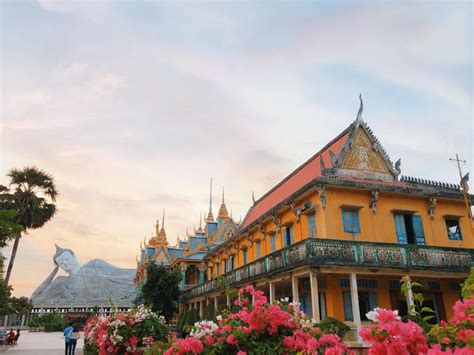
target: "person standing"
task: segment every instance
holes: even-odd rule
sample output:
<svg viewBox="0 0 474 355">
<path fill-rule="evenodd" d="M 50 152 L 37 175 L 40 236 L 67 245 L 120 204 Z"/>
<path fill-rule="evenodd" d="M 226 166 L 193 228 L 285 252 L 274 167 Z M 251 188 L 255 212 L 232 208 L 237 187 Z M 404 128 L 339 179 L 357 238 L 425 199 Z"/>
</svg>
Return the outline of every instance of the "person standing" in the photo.
<svg viewBox="0 0 474 355">
<path fill-rule="evenodd" d="M 70 335 L 72 332 L 73 331 L 72 322 L 70 322 L 68 326 L 68 327 L 65 328 L 63 334 L 64 334 L 65 346 L 65 355 L 69 355 L 70 349 Z"/>
<path fill-rule="evenodd" d="M 73 329 L 69 336 L 70 340 L 69 341 L 69 354 L 67 355 L 75 355 L 75 350 L 77 343 L 77 342 L 80 337 L 80 331 L 78 325 L 74 325 Z"/>
</svg>

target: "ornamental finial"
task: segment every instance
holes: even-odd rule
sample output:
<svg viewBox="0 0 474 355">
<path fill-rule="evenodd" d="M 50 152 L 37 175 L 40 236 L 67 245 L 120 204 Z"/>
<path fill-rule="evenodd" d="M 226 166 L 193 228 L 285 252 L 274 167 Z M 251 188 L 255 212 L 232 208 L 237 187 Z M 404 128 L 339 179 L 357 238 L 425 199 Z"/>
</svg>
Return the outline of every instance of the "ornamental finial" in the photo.
<svg viewBox="0 0 474 355">
<path fill-rule="evenodd" d="M 363 119 L 362 120 L 363 106 L 363 102 L 361 93 L 360 92 L 359 98 L 360 102 L 360 106 L 358 111 L 356 121 L 362 121 Z"/>
</svg>

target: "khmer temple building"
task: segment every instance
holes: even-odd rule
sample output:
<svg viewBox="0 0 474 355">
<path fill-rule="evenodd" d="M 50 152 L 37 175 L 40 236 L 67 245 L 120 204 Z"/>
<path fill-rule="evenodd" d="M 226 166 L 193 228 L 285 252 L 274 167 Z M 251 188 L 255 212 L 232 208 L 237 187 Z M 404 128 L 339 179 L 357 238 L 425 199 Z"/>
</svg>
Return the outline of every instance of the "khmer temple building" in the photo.
<svg viewBox="0 0 474 355">
<path fill-rule="evenodd" d="M 330 316 L 346 322 L 357 329 L 366 319 L 366 313 L 376 307 L 398 309 L 402 315 L 413 301 L 409 292 L 407 296 L 400 293 L 400 279 L 407 275 L 421 284 L 426 306 L 435 310 L 435 321 L 450 318 L 452 305 L 459 296 L 460 284 L 466 277 L 473 263 L 474 250 L 473 225 L 471 211 L 471 196 L 467 192 L 467 176 L 462 179 L 461 185 L 405 176 L 401 176 L 401 159 L 393 162 L 374 133 L 362 117 L 363 108 L 362 102 L 356 119 L 335 138 L 265 194 L 254 202 L 242 222 L 237 224 L 220 211 L 217 221 L 213 220 L 211 210 L 206 221 L 206 230 L 200 229 L 173 248 L 167 247 L 166 238 L 160 238 L 161 231 L 142 248 L 141 261 L 151 258 L 157 262 L 184 270 L 181 301 L 184 308 L 196 307 L 201 315 L 209 302 L 216 307 L 224 304 L 231 305 L 232 300 L 224 287 L 236 288 L 250 283 L 265 293 L 270 301 L 284 297 L 299 301 L 301 309 L 318 321 Z"/>
<path fill-rule="evenodd" d="M 167 267 L 173 269 L 179 269 L 181 272 L 181 280 L 180 289 L 184 290 L 205 282 L 208 280 L 208 275 L 204 261 L 204 257 L 212 250 L 232 237 L 237 230 L 238 225 L 229 214 L 224 199 L 224 189 L 222 192 L 222 200 L 216 220 L 212 211 L 212 178 L 211 181 L 209 211 L 205 220 L 205 227 L 202 229 L 202 218 L 200 218 L 199 228 L 193 230 L 192 236 L 186 231 L 185 240 L 178 238 L 176 246 L 169 246 L 164 225 L 164 210 L 160 229 L 159 221 L 156 222 L 155 229 L 155 235 L 148 240 L 143 242 L 140 249 L 140 258 L 137 262 L 137 270 L 135 282 L 139 294 L 146 277 L 146 267 L 150 262 L 157 266 Z"/>
</svg>

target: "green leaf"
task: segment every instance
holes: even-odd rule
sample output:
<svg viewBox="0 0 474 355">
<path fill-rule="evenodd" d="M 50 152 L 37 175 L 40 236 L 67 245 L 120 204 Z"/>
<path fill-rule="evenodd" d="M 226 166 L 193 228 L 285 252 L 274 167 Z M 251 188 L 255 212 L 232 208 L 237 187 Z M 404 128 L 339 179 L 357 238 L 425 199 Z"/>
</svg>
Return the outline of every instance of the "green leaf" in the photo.
<svg viewBox="0 0 474 355">
<path fill-rule="evenodd" d="M 421 313 L 426 312 L 432 313 L 436 313 L 435 311 L 428 307 L 422 307 L 421 312 Z"/>
</svg>

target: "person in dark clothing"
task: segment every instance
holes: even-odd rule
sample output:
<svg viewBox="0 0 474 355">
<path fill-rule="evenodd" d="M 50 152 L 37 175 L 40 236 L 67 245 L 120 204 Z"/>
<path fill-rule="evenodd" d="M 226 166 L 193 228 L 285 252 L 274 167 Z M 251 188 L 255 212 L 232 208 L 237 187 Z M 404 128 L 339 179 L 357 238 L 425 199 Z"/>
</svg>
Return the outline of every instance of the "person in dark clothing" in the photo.
<svg viewBox="0 0 474 355">
<path fill-rule="evenodd" d="M 75 354 L 75 350 L 77 343 L 77 342 L 80 337 L 80 331 L 78 325 L 76 325 L 73 327 L 73 331 L 70 333 L 69 338 L 70 338 L 69 343 L 69 354 L 67 355 L 73 355 Z"/>
<path fill-rule="evenodd" d="M 65 346 L 65 355 L 69 355 L 70 349 L 70 335 L 72 332 L 73 331 L 72 322 L 70 322 L 68 326 L 68 327 L 65 328 L 63 334 L 64 334 Z"/>
</svg>

